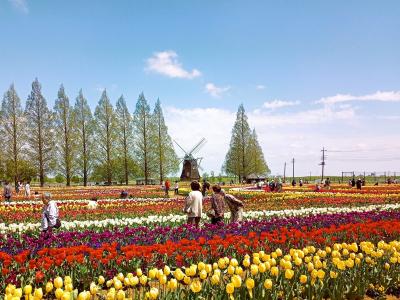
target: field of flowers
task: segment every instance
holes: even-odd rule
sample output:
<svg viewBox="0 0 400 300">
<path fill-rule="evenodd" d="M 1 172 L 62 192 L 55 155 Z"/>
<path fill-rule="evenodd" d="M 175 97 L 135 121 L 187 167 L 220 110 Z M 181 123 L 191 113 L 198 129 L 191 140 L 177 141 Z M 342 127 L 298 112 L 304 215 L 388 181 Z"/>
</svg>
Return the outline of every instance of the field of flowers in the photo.
<svg viewBox="0 0 400 300">
<path fill-rule="evenodd" d="M 129 189 L 131 199 L 118 199 L 119 189 L 111 188 L 60 189 L 50 188 L 59 208 L 62 226 L 50 235 L 40 233 L 41 201 L 20 197 L 10 204 L 0 204 L 0 288 L 5 299 L 145 299 L 362 299 L 366 297 L 383 298 L 387 295 L 398 295 L 400 291 L 400 185 L 366 187 L 361 191 L 338 185 L 327 191 L 313 192 L 311 185 L 300 188 L 285 187 L 283 194 L 252 190 L 237 189 L 229 191 L 244 202 L 244 222 L 229 224 L 229 211 L 225 215 L 225 224 L 212 225 L 205 214 L 202 218 L 202 225 L 199 229 L 185 224 L 186 217 L 182 212 L 185 197 L 181 195 L 167 199 L 162 198 L 163 192 L 156 187 L 133 187 Z M 98 199 L 96 208 L 89 208 L 88 203 L 95 195 Z M 204 212 L 211 206 L 209 198 L 204 199 Z"/>
</svg>

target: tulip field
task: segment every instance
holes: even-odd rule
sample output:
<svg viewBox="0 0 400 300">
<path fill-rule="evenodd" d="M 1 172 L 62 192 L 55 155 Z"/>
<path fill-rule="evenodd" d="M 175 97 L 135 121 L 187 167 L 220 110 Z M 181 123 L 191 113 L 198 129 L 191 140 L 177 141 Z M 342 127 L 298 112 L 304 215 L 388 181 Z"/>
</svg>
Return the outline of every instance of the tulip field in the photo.
<svg viewBox="0 0 400 300">
<path fill-rule="evenodd" d="M 50 234 L 43 234 L 40 230 L 42 201 L 16 196 L 10 204 L 0 203 L 0 279 L 1 297 L 7 300 L 32 299 L 92 300 L 97 299 L 282 299 L 381 299 L 400 296 L 400 185 L 364 186 L 361 191 L 344 185 L 333 185 L 331 189 L 314 192 L 311 186 L 285 187 L 281 194 L 229 186 L 223 188 L 244 202 L 243 222 L 229 224 L 230 213 L 226 211 L 224 224 L 212 225 L 205 213 L 211 206 L 209 196 L 203 200 L 203 213 L 200 229 L 186 224 L 186 216 L 182 211 L 187 190 L 182 189 L 179 195 L 167 199 L 158 187 L 129 187 L 129 199 L 117 199 L 121 189 L 111 187 L 63 188 L 41 189 L 51 193 L 59 208 L 61 227 Z M 97 197 L 97 206 L 91 208 L 88 204 L 93 197 Z"/>
</svg>

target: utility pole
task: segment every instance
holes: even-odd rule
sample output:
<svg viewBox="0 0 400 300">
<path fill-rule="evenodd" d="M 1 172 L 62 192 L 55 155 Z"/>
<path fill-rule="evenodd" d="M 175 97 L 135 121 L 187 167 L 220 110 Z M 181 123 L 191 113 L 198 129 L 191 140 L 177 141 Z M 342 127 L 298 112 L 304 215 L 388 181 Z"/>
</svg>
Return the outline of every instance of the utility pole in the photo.
<svg viewBox="0 0 400 300">
<path fill-rule="evenodd" d="M 294 179 L 294 166 L 295 160 L 296 159 L 292 158 L 292 183 Z"/>
<path fill-rule="evenodd" d="M 285 161 L 284 166 L 283 181 L 285 184 L 286 174 L 286 163 Z"/>
<path fill-rule="evenodd" d="M 322 151 L 321 149 L 322 155 L 322 162 L 320 164 L 322 167 L 322 172 L 321 181 L 323 181 L 324 177 L 324 167 L 326 163 L 325 164 L 325 160 L 326 158 L 325 153 L 327 150 L 323 147 Z"/>
</svg>

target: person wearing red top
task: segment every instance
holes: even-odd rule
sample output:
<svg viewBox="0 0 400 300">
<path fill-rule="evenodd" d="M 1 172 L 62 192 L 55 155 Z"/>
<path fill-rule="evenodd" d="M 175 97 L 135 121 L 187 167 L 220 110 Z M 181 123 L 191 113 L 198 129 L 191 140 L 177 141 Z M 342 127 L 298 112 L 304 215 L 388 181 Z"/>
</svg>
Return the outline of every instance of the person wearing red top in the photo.
<svg viewBox="0 0 400 300">
<path fill-rule="evenodd" d="M 168 199 L 169 197 L 169 195 L 170 183 L 168 179 L 165 181 L 165 195 Z"/>
</svg>

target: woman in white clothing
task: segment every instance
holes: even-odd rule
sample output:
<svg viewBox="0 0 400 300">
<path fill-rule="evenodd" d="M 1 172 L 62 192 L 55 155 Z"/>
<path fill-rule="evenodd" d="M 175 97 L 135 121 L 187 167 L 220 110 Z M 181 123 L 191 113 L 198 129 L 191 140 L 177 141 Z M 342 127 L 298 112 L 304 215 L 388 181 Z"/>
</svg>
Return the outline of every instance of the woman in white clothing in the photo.
<svg viewBox="0 0 400 300">
<path fill-rule="evenodd" d="M 194 224 L 198 229 L 202 213 L 202 203 L 203 197 L 201 192 L 200 191 L 200 186 L 199 182 L 195 181 L 191 182 L 191 187 L 192 191 L 191 191 L 186 199 L 184 211 L 187 215 L 188 216 L 187 223 L 190 224 Z"/>
<path fill-rule="evenodd" d="M 31 193 L 30 188 L 30 182 L 28 181 L 25 185 L 25 197 L 28 197 L 29 198 Z"/>
</svg>

